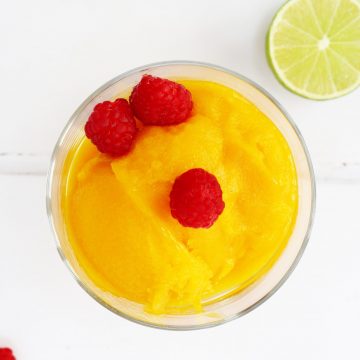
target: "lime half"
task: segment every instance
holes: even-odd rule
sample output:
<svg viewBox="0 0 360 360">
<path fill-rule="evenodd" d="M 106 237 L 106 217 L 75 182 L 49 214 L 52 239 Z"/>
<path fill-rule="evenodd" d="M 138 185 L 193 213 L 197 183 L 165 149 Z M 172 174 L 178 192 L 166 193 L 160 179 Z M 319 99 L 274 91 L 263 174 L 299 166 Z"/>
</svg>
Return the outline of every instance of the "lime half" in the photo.
<svg viewBox="0 0 360 360">
<path fill-rule="evenodd" d="M 356 0 L 290 0 L 281 8 L 275 16 L 268 32 L 266 49 L 268 60 L 273 70 L 275 75 L 284 86 L 296 94 L 312 99 L 324 100 L 344 95 L 355 89 L 360 83 L 360 3 Z"/>
</svg>

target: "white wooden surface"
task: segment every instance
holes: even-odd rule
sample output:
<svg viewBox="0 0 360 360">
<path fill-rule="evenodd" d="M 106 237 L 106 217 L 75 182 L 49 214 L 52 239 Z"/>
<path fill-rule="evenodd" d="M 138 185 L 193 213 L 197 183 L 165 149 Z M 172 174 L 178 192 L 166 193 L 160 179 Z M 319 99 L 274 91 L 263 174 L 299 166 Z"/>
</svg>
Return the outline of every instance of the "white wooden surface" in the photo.
<svg viewBox="0 0 360 360">
<path fill-rule="evenodd" d="M 360 113 L 359 108 L 360 90 L 340 99 L 324 102 L 313 102 L 289 93 L 277 83 L 266 63 L 264 51 L 264 38 L 269 22 L 282 0 L 221 1 L 203 0 L 101 1 L 77 0 L 14 0 L 1 2 L 0 11 L 0 250 L 0 346 L 13 346 L 18 360 L 107 359 L 293 359 L 359 359 L 360 285 Z M 78 287 L 57 255 L 45 212 L 45 176 L 51 151 L 58 136 L 72 112 L 87 95 L 109 79 L 136 66 L 152 62 L 171 59 L 186 59 L 210 62 L 233 69 L 256 81 L 275 96 L 291 114 L 305 137 L 314 162 L 318 185 L 318 201 L 316 221 L 309 246 L 298 268 L 277 294 L 254 312 L 240 319 L 217 328 L 193 332 L 176 333 L 145 328 L 117 317 L 96 303 Z"/>
</svg>

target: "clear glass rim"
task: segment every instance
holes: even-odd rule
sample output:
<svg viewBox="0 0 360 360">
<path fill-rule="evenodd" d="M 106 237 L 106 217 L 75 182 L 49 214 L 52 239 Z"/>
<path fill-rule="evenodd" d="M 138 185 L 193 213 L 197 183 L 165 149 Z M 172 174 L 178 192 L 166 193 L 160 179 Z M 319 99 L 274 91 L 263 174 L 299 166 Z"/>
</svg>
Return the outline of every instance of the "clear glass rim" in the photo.
<svg viewBox="0 0 360 360">
<path fill-rule="evenodd" d="M 72 115 L 61 133 L 52 153 L 50 164 L 47 176 L 46 195 L 46 208 L 48 217 L 55 241 L 58 252 L 62 260 L 70 271 L 72 275 L 77 282 L 93 299 L 106 308 L 116 314 L 128 320 L 148 327 L 166 330 L 196 330 L 214 327 L 228 322 L 243 316 L 252 311 L 267 300 L 280 289 L 295 269 L 301 258 L 309 241 L 310 236 L 314 220 L 316 201 L 316 187 L 314 171 L 309 152 L 302 135 L 291 117 L 281 104 L 267 91 L 255 82 L 236 72 L 220 66 L 209 63 L 203 62 L 184 60 L 173 60 L 153 63 L 138 67 L 118 75 L 101 86 L 85 99 Z M 122 79 L 134 74 L 151 69 L 169 65 L 191 65 L 205 67 L 223 72 L 233 76 L 249 84 L 255 88 L 271 101 L 282 113 L 295 133 L 304 151 L 310 176 L 311 197 L 311 201 L 309 221 L 307 229 L 305 233 L 301 247 L 291 265 L 279 281 L 272 289 L 256 302 L 244 310 L 216 321 L 204 324 L 183 326 L 155 324 L 137 319 L 109 305 L 84 284 L 75 271 L 64 254 L 55 227 L 52 209 L 52 193 L 53 177 L 58 153 L 60 146 L 77 117 L 89 103 L 106 89 Z"/>
</svg>

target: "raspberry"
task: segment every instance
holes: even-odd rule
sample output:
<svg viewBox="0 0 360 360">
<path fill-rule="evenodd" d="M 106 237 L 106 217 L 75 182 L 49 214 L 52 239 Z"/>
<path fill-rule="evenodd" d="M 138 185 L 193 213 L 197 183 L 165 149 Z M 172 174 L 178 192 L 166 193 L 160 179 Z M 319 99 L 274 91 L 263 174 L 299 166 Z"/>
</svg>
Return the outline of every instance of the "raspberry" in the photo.
<svg viewBox="0 0 360 360">
<path fill-rule="evenodd" d="M 172 216 L 178 220 L 184 227 L 203 228 L 210 228 L 224 209 L 225 205 L 222 198 L 222 190 L 215 176 L 200 168 L 195 168 L 188 171 L 177 177 L 173 185 L 170 195 L 170 207 Z"/>
<path fill-rule="evenodd" d="M 137 132 L 135 120 L 127 100 L 119 98 L 113 102 L 107 101 L 96 105 L 85 126 L 85 131 L 86 135 L 97 147 L 100 152 L 108 154 L 112 156 L 120 156 L 126 154 L 131 148 Z"/>
<path fill-rule="evenodd" d="M 130 105 L 136 117 L 146 125 L 157 125 L 164 126 L 177 124 L 185 121 L 189 118 L 193 106 L 191 93 L 182 85 L 169 80 L 149 75 L 144 75 L 139 84 L 134 87 L 130 97 Z"/>
<path fill-rule="evenodd" d="M 16 360 L 11 349 L 9 348 L 0 348 L 0 360 Z"/>
</svg>

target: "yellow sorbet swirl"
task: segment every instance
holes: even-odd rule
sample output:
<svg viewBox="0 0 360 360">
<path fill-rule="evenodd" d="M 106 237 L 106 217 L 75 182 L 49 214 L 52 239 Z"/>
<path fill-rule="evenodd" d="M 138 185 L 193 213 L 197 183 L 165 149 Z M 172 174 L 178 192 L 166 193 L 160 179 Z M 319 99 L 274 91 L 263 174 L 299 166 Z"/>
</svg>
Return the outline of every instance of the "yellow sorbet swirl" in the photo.
<svg viewBox="0 0 360 360">
<path fill-rule="evenodd" d="M 63 211 L 69 237 L 76 259 L 96 286 L 115 295 L 143 304 L 149 313 L 180 313 L 191 310 L 200 311 L 202 304 L 243 288 L 255 281 L 269 269 L 285 247 L 293 229 L 297 214 L 298 198 L 297 176 L 291 152 L 285 139 L 273 123 L 251 103 L 233 90 L 211 82 L 188 80 L 181 81 L 192 94 L 194 105 L 193 116 L 183 124 L 167 127 L 141 127 L 133 150 L 124 157 L 113 159 L 103 155 L 85 138 L 75 150 L 69 153 L 64 173 L 66 184 Z M 171 215 L 169 207 L 169 194 L 175 178 L 191 168 L 202 168 L 216 176 L 222 188 L 225 210 L 210 229 L 194 229 L 181 226 Z"/>
</svg>

